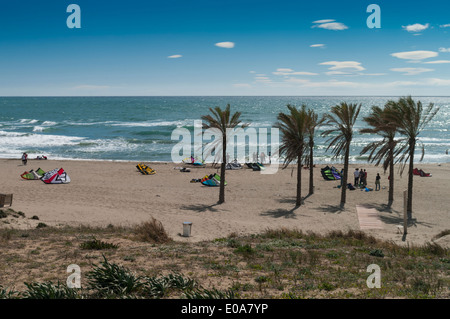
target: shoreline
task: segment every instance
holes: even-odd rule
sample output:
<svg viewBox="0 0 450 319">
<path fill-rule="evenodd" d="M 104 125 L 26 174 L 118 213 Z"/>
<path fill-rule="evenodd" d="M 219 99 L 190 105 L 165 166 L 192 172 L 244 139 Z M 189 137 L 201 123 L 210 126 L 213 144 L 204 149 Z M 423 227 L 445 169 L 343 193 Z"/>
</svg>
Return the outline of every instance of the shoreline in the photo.
<svg viewBox="0 0 450 319">
<path fill-rule="evenodd" d="M 347 192 L 347 202 L 344 210 L 339 209 L 340 196 L 339 181 L 326 181 L 321 177 L 320 168 L 333 164 L 316 164 L 314 172 L 315 194 L 308 196 L 309 182 L 309 170 L 302 170 L 302 192 L 304 204 L 295 210 L 296 166 L 292 165 L 285 169 L 279 168 L 278 173 L 264 175 L 246 168 L 239 170 L 227 170 L 226 202 L 217 206 L 219 188 L 205 186 L 189 181 L 214 173 L 220 173 L 220 168 L 213 169 L 209 163 L 206 168 L 191 167 L 191 172 L 184 173 L 173 168 L 184 165 L 168 162 L 147 162 L 157 173 L 153 175 L 141 175 L 133 164 L 140 161 L 40 160 L 30 159 L 27 166 L 23 166 L 20 159 L 0 159 L 0 170 L 4 177 L 0 182 L 0 193 L 12 193 L 14 197 L 12 209 L 23 212 L 27 218 L 6 224 L 0 221 L 0 227 L 27 229 L 35 228 L 38 221 L 53 226 L 76 226 L 81 225 L 105 227 L 110 224 L 117 226 L 134 226 L 153 217 L 162 223 L 167 233 L 176 241 L 195 242 L 223 237 L 233 234 L 257 234 L 269 228 L 292 228 L 320 233 L 336 230 L 360 230 L 355 205 L 367 204 L 375 207 L 383 224 L 383 229 L 369 229 L 364 231 L 380 239 L 391 240 L 399 244 L 421 244 L 432 241 L 433 237 L 442 231 L 450 229 L 449 209 L 450 199 L 446 194 L 450 185 L 450 163 L 417 163 L 415 167 L 432 173 L 432 177 L 414 177 L 413 217 L 417 222 L 408 229 L 407 241 L 403 241 L 397 227 L 403 220 L 403 191 L 407 186 L 407 171 L 400 177 L 396 165 L 394 202 L 390 210 L 387 206 L 388 180 L 382 168 L 369 164 L 350 164 L 349 182 L 353 182 L 352 172 L 356 167 L 368 169 L 368 186 L 374 188 L 375 173 L 380 173 L 382 190 L 366 192 L 358 190 Z M 71 179 L 71 183 L 62 185 L 47 185 L 38 180 L 34 181 L 23 180 L 20 176 L 24 171 L 39 168 L 46 170 L 63 167 Z M 182 237 L 182 222 L 193 222 L 191 237 Z M 32 215 L 39 216 L 39 221 L 29 220 Z M 334 164 L 338 169 L 342 168 L 342 164 Z"/>
</svg>

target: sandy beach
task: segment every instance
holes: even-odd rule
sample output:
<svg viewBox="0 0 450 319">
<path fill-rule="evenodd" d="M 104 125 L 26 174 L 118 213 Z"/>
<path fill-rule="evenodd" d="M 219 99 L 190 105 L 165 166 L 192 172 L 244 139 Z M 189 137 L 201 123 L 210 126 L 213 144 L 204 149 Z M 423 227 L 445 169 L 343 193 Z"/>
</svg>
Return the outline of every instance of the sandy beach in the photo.
<svg viewBox="0 0 450 319">
<path fill-rule="evenodd" d="M 302 195 L 306 196 L 303 206 L 295 210 L 296 168 L 287 168 L 269 176 L 246 168 L 239 170 L 227 170 L 226 203 L 216 206 L 219 191 L 218 187 L 209 187 L 189 181 L 220 171 L 209 165 L 205 168 L 191 168 L 190 172 L 183 173 L 173 168 L 182 165 L 171 163 L 147 163 L 158 172 L 154 175 L 141 175 L 136 168 L 137 162 L 29 160 L 27 166 L 23 166 L 20 160 L 4 159 L 0 161 L 0 193 L 13 193 L 13 210 L 23 212 L 27 218 L 0 222 L 0 227 L 35 228 L 38 221 L 51 226 L 74 225 L 106 226 L 110 224 L 121 226 L 132 226 L 149 220 L 153 217 L 161 222 L 169 235 L 176 241 L 195 242 L 225 237 L 232 233 L 241 234 L 258 233 L 268 228 L 286 227 L 323 233 L 333 230 L 360 229 L 355 205 L 370 205 L 376 208 L 382 222 L 382 228 L 363 230 L 375 237 L 393 241 L 399 244 L 422 244 L 429 241 L 440 232 L 450 228 L 450 198 L 448 194 L 450 183 L 450 163 L 438 164 L 417 164 L 416 167 L 432 173 L 432 177 L 414 176 L 413 217 L 416 221 L 409 229 L 405 242 L 397 226 L 403 223 L 403 192 L 407 187 L 407 172 L 400 177 L 397 167 L 395 171 L 395 200 L 391 209 L 387 209 L 388 187 L 388 177 L 381 168 L 366 164 L 351 164 L 350 173 L 357 167 L 366 169 L 368 173 L 368 186 L 374 188 L 375 174 L 380 172 L 382 190 L 366 192 L 358 189 L 347 193 L 347 202 L 344 210 L 339 209 L 340 196 L 339 181 L 324 181 L 319 170 L 326 165 L 317 165 L 315 169 L 315 195 L 308 196 L 309 170 L 302 170 Z M 46 171 L 63 167 L 71 178 L 70 184 L 48 185 L 39 180 L 24 180 L 19 175 L 25 171 L 40 168 Z M 192 222 L 191 237 L 182 237 L 182 222 Z M 440 243 L 447 246 L 449 241 L 446 236 L 439 239 Z M 39 221 L 30 219 L 34 215 L 39 216 Z M 348 181 L 354 181 L 351 173 Z M 334 165 L 340 170 L 343 165 Z"/>
</svg>

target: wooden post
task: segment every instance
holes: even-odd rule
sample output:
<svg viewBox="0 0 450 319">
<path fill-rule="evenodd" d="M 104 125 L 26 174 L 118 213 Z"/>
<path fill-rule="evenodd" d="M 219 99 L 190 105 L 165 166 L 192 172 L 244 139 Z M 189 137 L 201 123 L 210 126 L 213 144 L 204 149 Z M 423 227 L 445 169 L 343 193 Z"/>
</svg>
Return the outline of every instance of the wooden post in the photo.
<svg viewBox="0 0 450 319">
<path fill-rule="evenodd" d="M 403 226 L 404 230 L 403 232 L 406 236 L 407 232 L 407 228 L 408 224 L 407 225 L 408 220 L 407 211 L 407 190 L 404 190 L 403 195 L 404 193 L 404 224 Z"/>
</svg>

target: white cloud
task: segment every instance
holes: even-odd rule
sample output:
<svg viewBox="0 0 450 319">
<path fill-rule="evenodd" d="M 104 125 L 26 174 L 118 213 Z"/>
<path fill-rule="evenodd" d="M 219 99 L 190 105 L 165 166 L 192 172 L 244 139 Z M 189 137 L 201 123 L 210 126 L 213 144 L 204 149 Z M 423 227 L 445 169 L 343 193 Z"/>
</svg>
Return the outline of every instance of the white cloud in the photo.
<svg viewBox="0 0 450 319">
<path fill-rule="evenodd" d="M 329 71 L 324 73 L 327 75 L 352 75 L 352 73 L 345 72 L 341 71 Z"/>
<path fill-rule="evenodd" d="M 387 74 L 385 73 L 360 73 L 360 75 L 373 76 L 382 76 Z"/>
<path fill-rule="evenodd" d="M 257 72 L 255 71 L 249 71 L 249 73 L 253 74 Z"/>
<path fill-rule="evenodd" d="M 440 47 L 439 50 L 439 52 L 441 52 L 445 53 L 450 52 L 450 48 L 448 48 Z"/>
<path fill-rule="evenodd" d="M 445 25 L 440 25 L 441 28 L 445 28 L 450 27 L 450 24 L 443 24 Z"/>
<path fill-rule="evenodd" d="M 426 80 L 429 85 L 444 86 L 450 86 L 450 79 L 444 79 L 434 78 L 430 78 Z"/>
<path fill-rule="evenodd" d="M 427 29 L 428 29 L 429 25 L 429 23 L 428 23 L 424 25 L 418 23 L 414 24 L 405 26 L 402 26 L 402 28 L 409 32 L 415 32 L 415 33 L 423 31 Z"/>
<path fill-rule="evenodd" d="M 432 61 L 424 62 L 424 64 L 445 64 L 450 63 L 450 60 L 434 60 L 436 61 Z"/>
<path fill-rule="evenodd" d="M 289 68 L 279 68 L 275 71 L 280 72 L 293 72 L 293 70 Z"/>
<path fill-rule="evenodd" d="M 392 68 L 389 70 L 396 72 L 401 72 L 405 75 L 415 75 L 420 74 L 426 72 L 434 71 L 434 69 L 420 68 Z"/>
<path fill-rule="evenodd" d="M 319 20 L 313 21 L 313 23 L 317 23 L 319 24 L 333 22 L 336 20 L 332 19 L 322 19 L 324 20 Z"/>
<path fill-rule="evenodd" d="M 324 46 L 325 48 L 325 44 L 313 44 L 311 45 L 309 46 L 314 48 L 317 47 L 323 48 Z"/>
<path fill-rule="evenodd" d="M 315 25 L 312 26 L 312 28 L 320 28 L 330 30 L 344 30 L 349 28 L 344 24 L 339 22 L 333 22 L 336 20 L 330 19 L 326 19 L 324 20 L 320 20 L 314 21 Z"/>
<path fill-rule="evenodd" d="M 236 45 L 235 44 L 234 42 L 218 42 L 220 43 L 216 43 L 215 46 L 223 48 L 232 48 Z"/>
<path fill-rule="evenodd" d="M 295 71 L 291 69 L 287 68 L 279 68 L 275 71 L 277 72 L 271 72 L 275 75 L 280 75 L 278 76 L 285 75 L 283 76 L 301 75 L 318 75 L 317 73 L 302 71 Z"/>
<path fill-rule="evenodd" d="M 365 70 L 365 68 L 361 66 L 361 62 L 351 61 L 328 61 L 326 62 L 319 63 L 319 65 L 330 65 L 332 66 L 328 69 L 333 71 L 338 70 L 357 71 L 361 71 Z"/>
<path fill-rule="evenodd" d="M 181 58 L 183 56 L 181 55 L 172 55 L 170 56 L 167 57 L 173 59 L 177 58 Z"/>
<path fill-rule="evenodd" d="M 393 53 L 390 55 L 401 59 L 414 60 L 420 60 L 438 56 L 438 53 L 433 51 L 427 51 L 420 50 L 416 51 L 409 51 L 403 52 Z"/>
</svg>

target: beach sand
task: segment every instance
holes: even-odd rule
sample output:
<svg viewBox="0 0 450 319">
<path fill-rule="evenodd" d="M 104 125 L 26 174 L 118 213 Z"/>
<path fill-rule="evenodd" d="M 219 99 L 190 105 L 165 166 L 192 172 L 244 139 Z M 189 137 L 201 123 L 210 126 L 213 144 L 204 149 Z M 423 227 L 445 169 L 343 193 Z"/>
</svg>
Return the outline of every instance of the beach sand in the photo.
<svg viewBox="0 0 450 319">
<path fill-rule="evenodd" d="M 289 167 L 272 175 L 266 175 L 246 168 L 239 170 L 227 170 L 226 203 L 217 206 L 219 188 L 203 186 L 199 183 L 190 183 L 190 179 L 197 179 L 218 171 L 209 165 L 205 168 L 191 168 L 191 172 L 184 173 L 173 168 L 181 164 L 167 163 L 147 163 L 158 172 L 154 175 L 141 175 L 136 168 L 137 162 L 29 160 L 27 166 L 23 166 L 20 160 L 5 159 L 0 161 L 0 193 L 13 193 L 12 209 L 25 213 L 26 219 L 0 219 L 0 227 L 35 228 L 38 221 L 52 226 L 73 225 L 106 226 L 110 224 L 121 226 L 134 226 L 153 217 L 161 222 L 168 234 L 176 241 L 193 242 L 225 237 L 233 233 L 240 235 L 259 233 L 269 228 L 273 229 L 283 227 L 323 233 L 333 230 L 361 230 L 356 209 L 356 205 L 370 205 L 377 209 L 382 223 L 382 229 L 363 229 L 369 234 L 382 239 L 391 240 L 399 244 L 421 244 L 431 241 L 435 235 L 450 228 L 450 199 L 449 195 L 450 177 L 450 163 L 438 164 L 418 164 L 414 166 L 432 174 L 432 177 L 414 176 L 413 217 L 416 221 L 409 229 L 405 241 L 397 226 L 403 225 L 403 192 L 407 187 L 407 169 L 401 178 L 397 167 L 395 171 L 395 200 L 390 210 L 387 206 L 388 192 L 388 174 L 384 175 L 382 168 L 366 164 L 351 165 L 349 172 L 349 182 L 353 182 L 353 172 L 356 167 L 367 169 L 368 175 L 368 186 L 375 189 L 374 181 L 377 171 L 381 176 L 381 191 L 347 191 L 347 202 L 344 210 L 339 209 L 341 190 L 337 188 L 339 181 L 324 181 L 319 169 L 327 165 L 317 165 L 314 171 L 315 193 L 308 197 L 309 171 L 302 169 L 302 195 L 306 197 L 302 206 L 295 210 L 296 178 L 296 168 Z M 64 168 L 72 180 L 68 185 L 48 185 L 39 180 L 24 180 L 19 175 L 25 171 L 40 168 L 46 171 L 56 168 Z M 191 237 L 183 237 L 183 222 L 192 222 Z M 449 238 L 441 238 L 440 242 L 448 246 Z M 34 215 L 39 217 L 39 221 L 30 219 Z M 334 165 L 340 170 L 343 165 Z"/>
</svg>

